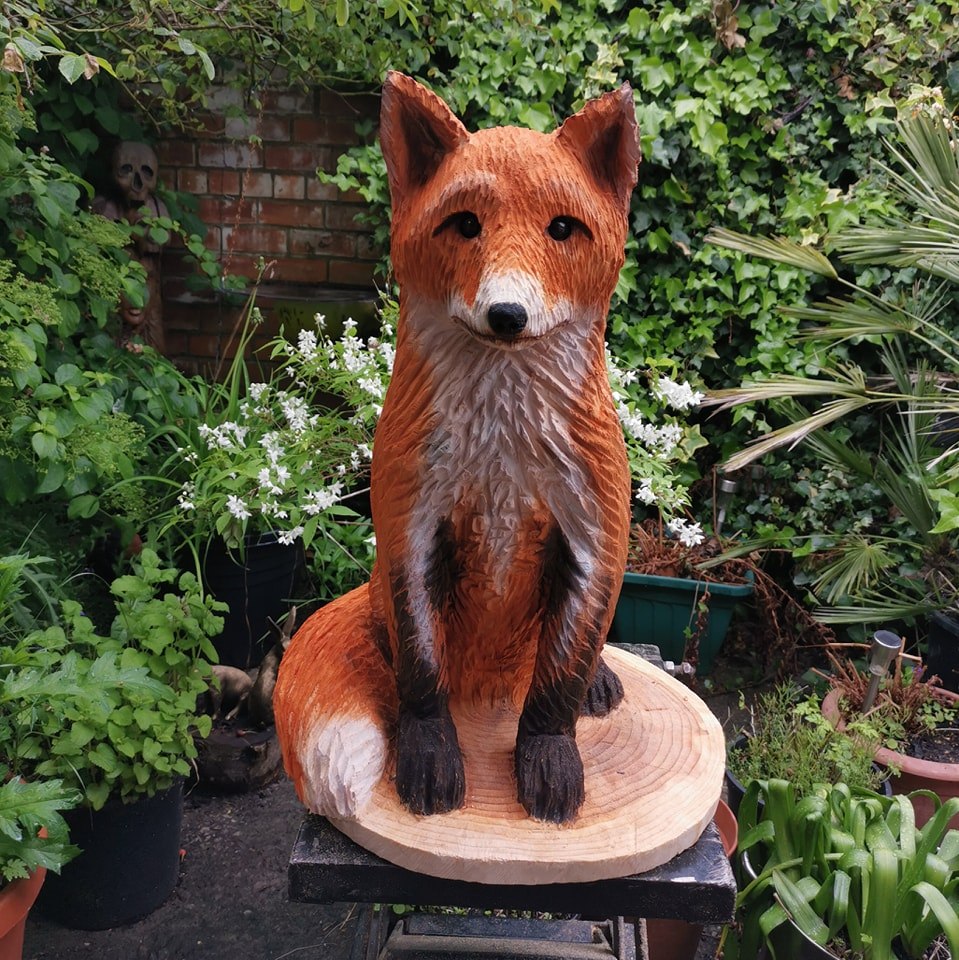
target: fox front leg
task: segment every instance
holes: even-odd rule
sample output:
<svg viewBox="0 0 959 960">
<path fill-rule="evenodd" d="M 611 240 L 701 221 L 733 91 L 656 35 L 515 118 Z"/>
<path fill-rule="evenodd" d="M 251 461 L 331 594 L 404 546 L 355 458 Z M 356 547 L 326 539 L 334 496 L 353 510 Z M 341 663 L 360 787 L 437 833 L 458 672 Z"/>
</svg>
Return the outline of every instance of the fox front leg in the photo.
<svg viewBox="0 0 959 960">
<path fill-rule="evenodd" d="M 543 625 L 531 683 L 519 721 L 515 754 L 515 768 L 519 800 L 533 818 L 562 824 L 574 819 L 585 798 L 583 765 L 575 739 L 575 725 L 595 673 L 602 644 L 603 614 L 609 604 L 611 585 L 589 575 L 574 556 L 567 539 L 557 525 L 544 543 L 541 581 Z"/>
<path fill-rule="evenodd" d="M 428 815 L 448 812 L 463 805 L 465 798 L 465 778 L 462 754 L 448 705 L 448 692 L 441 678 L 439 625 L 450 602 L 455 582 L 455 549 L 451 525 L 447 520 L 438 526 L 424 568 L 408 573 L 400 573 L 391 578 L 391 589 L 396 628 L 398 660 L 396 667 L 399 708 L 396 748 L 396 789 L 401 800 L 413 813 Z"/>
</svg>

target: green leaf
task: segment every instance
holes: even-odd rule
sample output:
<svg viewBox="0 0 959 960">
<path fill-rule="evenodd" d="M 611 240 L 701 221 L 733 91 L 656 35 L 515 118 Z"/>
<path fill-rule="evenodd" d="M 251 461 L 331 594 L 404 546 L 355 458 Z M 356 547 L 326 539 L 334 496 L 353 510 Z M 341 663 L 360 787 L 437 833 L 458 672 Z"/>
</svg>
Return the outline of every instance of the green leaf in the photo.
<svg viewBox="0 0 959 960">
<path fill-rule="evenodd" d="M 336 0 L 335 14 L 337 26 L 341 27 L 345 27 L 349 19 L 349 4 L 348 0 Z"/>
<path fill-rule="evenodd" d="M 42 459 L 56 459 L 58 452 L 58 443 L 57 439 L 49 434 L 38 431 L 31 436 L 31 444 L 38 457 Z"/>
<path fill-rule="evenodd" d="M 83 494 L 72 499 L 68 507 L 68 518 L 73 519 L 83 518 L 86 519 L 95 516 L 99 509 L 99 498 L 90 494 Z"/>
<path fill-rule="evenodd" d="M 68 53 L 61 57 L 59 64 L 59 73 L 71 84 L 75 83 L 84 73 L 86 66 L 86 62 L 84 57 L 78 54 Z"/>
<path fill-rule="evenodd" d="M 66 470 L 64 465 L 60 462 L 54 460 L 50 465 L 43 477 L 37 488 L 37 493 L 45 494 L 54 492 L 61 487 L 66 476 Z"/>
</svg>

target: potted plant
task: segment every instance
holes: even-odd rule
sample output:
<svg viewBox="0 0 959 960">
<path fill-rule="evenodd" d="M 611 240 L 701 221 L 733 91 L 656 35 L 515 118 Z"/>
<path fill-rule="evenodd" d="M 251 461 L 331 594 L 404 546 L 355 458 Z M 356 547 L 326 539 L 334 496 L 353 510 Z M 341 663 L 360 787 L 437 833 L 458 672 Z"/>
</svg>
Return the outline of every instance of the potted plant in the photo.
<svg viewBox="0 0 959 960">
<path fill-rule="evenodd" d="M 614 618 L 613 633 L 619 641 L 655 644 L 666 660 L 694 662 L 700 674 L 708 673 L 724 638 L 736 602 L 754 593 L 753 564 L 747 560 L 716 558 L 721 552 L 718 537 L 707 537 L 701 524 L 689 517 L 690 498 L 689 487 L 696 474 L 693 453 L 705 444 L 697 425 L 688 423 L 683 417 L 699 405 L 705 395 L 684 381 L 678 381 L 660 371 L 650 372 L 650 389 L 641 391 L 634 371 L 624 369 L 612 354 L 606 354 L 610 383 L 623 430 L 633 483 L 637 518 L 631 530 L 626 568 Z M 642 516 L 648 507 L 654 509 L 654 516 Z"/>
<path fill-rule="evenodd" d="M 817 784 L 844 782 L 855 788 L 877 790 L 885 785 L 885 775 L 872 761 L 881 737 L 874 727 L 863 720 L 850 724 L 840 731 L 823 715 L 819 698 L 812 694 L 805 694 L 795 683 L 783 683 L 760 695 L 750 710 L 749 725 L 731 743 L 727 752 L 727 784 L 730 806 L 737 813 L 746 787 L 754 781 L 789 780 L 800 796 L 812 791 Z"/>
<path fill-rule="evenodd" d="M 30 632 L 2 651 L 6 691 L 16 697 L 2 729 L 10 771 L 30 782 L 56 778 L 79 792 L 83 805 L 67 815 L 72 839 L 84 852 L 57 877 L 47 879 L 40 907 L 70 925 L 94 929 L 126 922 L 151 911 L 170 893 L 178 875 L 182 783 L 196 754 L 194 734 L 209 731 L 209 719 L 197 715 L 196 698 L 206 689 L 210 672 L 208 660 L 216 655 L 209 640 L 222 625 L 212 598 L 202 596 L 194 576 L 163 567 L 153 549 L 145 548 L 133 563 L 133 572 L 116 578 L 110 587 L 116 615 L 104 636 L 73 600 L 63 600 L 58 623 Z M 114 828 L 128 849 L 122 849 L 111 832 Z"/>
<path fill-rule="evenodd" d="M 153 482 L 167 491 L 149 526 L 154 539 L 170 541 L 174 553 L 184 554 L 205 586 L 231 607 L 223 635 L 217 643 L 221 663 L 247 668 L 256 666 L 270 647 L 265 641 L 268 619 L 279 620 L 290 597 L 299 558 L 318 541 L 339 542 L 337 529 L 360 518 L 345 502 L 365 478 L 371 453 L 372 435 L 392 361 L 391 328 L 386 324 L 383 340 L 360 341 L 354 323 L 346 321 L 342 336 L 334 341 L 323 333 L 323 316 L 317 316 L 315 329 L 301 329 L 294 344 L 279 335 L 255 359 L 253 347 L 263 319 L 251 295 L 237 323 L 235 351 L 224 376 L 211 382 L 170 370 L 178 379 L 177 408 L 156 412 L 150 443 L 161 450 Z M 251 367 L 258 363 L 267 368 L 258 381 L 251 374 Z M 195 417 L 183 414 L 183 397 L 190 398 Z"/>
<path fill-rule="evenodd" d="M 847 658 L 841 658 L 830 652 L 831 670 L 828 676 L 831 689 L 823 701 L 822 712 L 827 721 L 841 728 L 865 720 L 878 734 L 874 759 L 892 772 L 891 783 L 895 793 L 913 793 L 917 821 L 920 825 L 931 818 L 941 803 L 959 795 L 959 737 L 954 729 L 959 725 L 959 695 L 934 685 L 937 678 L 924 674 L 919 662 L 912 667 L 904 666 L 902 654 L 897 657 L 890 675 L 883 679 L 872 706 L 863 715 L 863 706 L 871 677 Z M 937 734 L 941 727 L 943 739 L 937 750 Z M 959 829 L 959 817 L 952 825 Z"/>
<path fill-rule="evenodd" d="M 959 811 L 959 799 L 949 800 L 925 826 L 918 828 L 909 796 L 884 797 L 868 791 L 853 790 L 844 784 L 824 785 L 803 796 L 786 780 L 753 781 L 739 809 L 740 843 L 744 877 L 737 903 L 737 933 L 727 940 L 725 956 L 748 960 L 760 956 L 763 945 L 777 958 L 833 958 L 853 955 L 868 960 L 925 957 L 931 944 L 938 939 L 948 945 L 951 957 L 959 955 L 959 832 L 947 828 L 948 820 Z"/>
<path fill-rule="evenodd" d="M 10 669 L 12 654 L 25 621 L 29 621 L 29 611 L 24 602 L 24 582 L 35 576 L 42 559 L 21 553 L 0 556 L 0 960 L 21 960 L 25 920 L 43 884 L 47 870 L 58 871 L 79 851 L 69 843 L 68 831 L 62 813 L 79 803 L 79 792 L 59 779 L 25 781 L 14 775 L 11 757 L 15 746 L 26 732 L 19 724 L 24 705 L 48 699 L 76 682 L 61 672 L 51 674 L 31 673 L 26 675 Z"/>
</svg>

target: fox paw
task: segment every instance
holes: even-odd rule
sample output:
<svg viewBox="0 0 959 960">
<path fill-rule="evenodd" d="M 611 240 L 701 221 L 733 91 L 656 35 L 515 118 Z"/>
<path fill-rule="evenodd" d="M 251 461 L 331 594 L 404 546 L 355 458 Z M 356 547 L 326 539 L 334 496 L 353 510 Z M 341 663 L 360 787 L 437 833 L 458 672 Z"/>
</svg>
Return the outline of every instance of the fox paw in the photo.
<svg viewBox="0 0 959 960">
<path fill-rule="evenodd" d="M 528 735 L 517 740 L 515 764 L 519 801 L 533 818 L 554 823 L 567 823 L 574 819 L 585 799 L 584 775 L 581 757 L 573 737 L 566 735 Z"/>
<path fill-rule="evenodd" d="M 581 711 L 581 716 L 598 717 L 603 717 L 607 715 L 621 703 L 624 697 L 624 691 L 621 681 L 604 660 L 600 659 L 594 678 L 588 689 Z"/>
<path fill-rule="evenodd" d="M 449 812 L 462 806 L 465 800 L 465 777 L 463 761 L 454 724 L 449 715 L 423 719 L 401 710 L 397 735 L 396 788 L 401 801 L 414 814 L 429 815 Z"/>
</svg>

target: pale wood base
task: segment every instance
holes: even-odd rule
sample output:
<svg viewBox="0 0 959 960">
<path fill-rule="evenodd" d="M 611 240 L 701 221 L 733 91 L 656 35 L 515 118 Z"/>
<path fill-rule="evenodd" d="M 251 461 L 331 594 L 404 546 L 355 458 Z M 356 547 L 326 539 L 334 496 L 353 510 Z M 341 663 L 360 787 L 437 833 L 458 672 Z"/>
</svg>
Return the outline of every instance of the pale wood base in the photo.
<svg viewBox="0 0 959 960">
<path fill-rule="evenodd" d="M 605 719 L 582 718 L 576 732 L 586 774 L 586 801 L 576 822 L 562 827 L 531 820 L 516 799 L 513 754 L 518 715 L 510 706 L 452 710 L 467 769 L 467 805 L 446 815 L 419 817 L 408 812 L 400 803 L 388 775 L 378 784 L 371 803 L 357 820 L 330 820 L 338 829 L 375 854 L 408 869 L 438 877 L 499 884 L 534 884 L 593 881 L 643 872 L 662 865 L 696 841 L 712 817 L 720 797 L 725 761 L 724 737 L 720 725 L 703 702 L 685 686 L 638 657 L 607 646 L 604 657 L 623 682 L 626 699 Z"/>
</svg>

